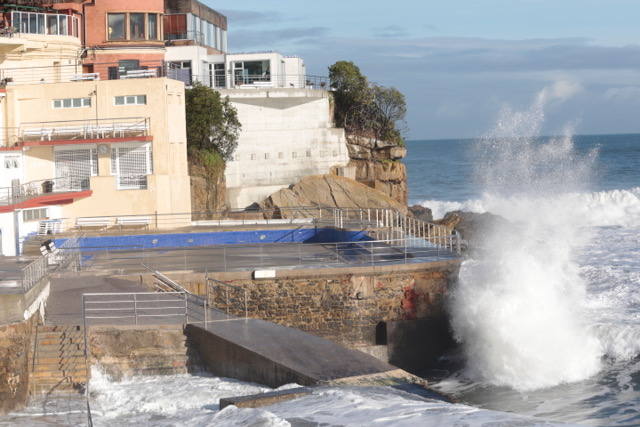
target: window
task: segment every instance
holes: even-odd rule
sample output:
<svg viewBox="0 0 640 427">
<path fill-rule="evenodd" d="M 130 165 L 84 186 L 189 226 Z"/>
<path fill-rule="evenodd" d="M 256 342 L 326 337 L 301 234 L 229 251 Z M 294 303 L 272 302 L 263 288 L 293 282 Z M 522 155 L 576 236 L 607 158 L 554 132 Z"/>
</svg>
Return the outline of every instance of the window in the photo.
<svg viewBox="0 0 640 427">
<path fill-rule="evenodd" d="M 116 96 L 114 102 L 116 106 L 131 105 L 147 105 L 147 99 L 146 95 L 127 95 L 125 96 Z"/>
<path fill-rule="evenodd" d="M 74 108 L 91 107 L 91 97 L 85 97 L 83 98 L 76 98 L 54 99 L 53 102 L 53 108 L 59 109 L 60 108 Z"/>
<path fill-rule="evenodd" d="M 118 189 L 147 189 L 147 175 L 152 174 L 152 149 L 151 144 L 137 144 L 131 145 L 113 147 L 111 153 L 111 173 L 116 176 Z"/>
<path fill-rule="evenodd" d="M 311 157 L 311 151 L 306 151 L 306 157 Z"/>
<path fill-rule="evenodd" d="M 256 154 L 254 153 L 252 153 L 250 157 L 251 160 L 256 160 Z"/>
<path fill-rule="evenodd" d="M 78 149 L 59 149 L 54 152 L 55 172 L 57 178 L 69 178 L 60 182 L 64 186 L 69 190 L 75 191 L 89 189 L 90 177 L 98 175 L 98 161 L 96 148 L 80 148 Z"/>
<path fill-rule="evenodd" d="M 40 209 L 35 209 L 25 210 L 21 213 L 23 213 L 23 221 L 27 222 L 32 221 L 36 221 L 44 219 L 48 218 L 47 217 L 47 208 L 38 208 Z"/>
<path fill-rule="evenodd" d="M 125 40 L 125 26 L 126 14 L 122 13 L 108 13 L 108 40 Z"/>
<path fill-rule="evenodd" d="M 6 156 L 4 159 L 4 165 L 5 169 L 14 169 L 19 168 L 19 156 Z"/>
<path fill-rule="evenodd" d="M 62 14 L 27 12 L 12 11 L 11 14 L 11 26 L 21 33 L 32 34 L 63 35 L 70 35 L 78 37 L 78 18 L 74 16 Z"/>
<path fill-rule="evenodd" d="M 149 14 L 148 17 L 148 38 L 151 40 L 157 40 L 158 38 L 158 15 L 156 14 Z"/>
<path fill-rule="evenodd" d="M 145 40 L 145 13 L 130 13 L 129 16 L 129 39 L 134 40 Z"/>
<path fill-rule="evenodd" d="M 293 159 L 297 158 L 297 152 L 292 152 L 292 157 Z"/>
<path fill-rule="evenodd" d="M 267 160 L 270 158 L 270 153 L 264 153 L 264 159 Z"/>
<path fill-rule="evenodd" d="M 284 158 L 284 154 L 283 152 L 279 152 L 278 155 L 278 159 L 282 159 Z"/>
</svg>

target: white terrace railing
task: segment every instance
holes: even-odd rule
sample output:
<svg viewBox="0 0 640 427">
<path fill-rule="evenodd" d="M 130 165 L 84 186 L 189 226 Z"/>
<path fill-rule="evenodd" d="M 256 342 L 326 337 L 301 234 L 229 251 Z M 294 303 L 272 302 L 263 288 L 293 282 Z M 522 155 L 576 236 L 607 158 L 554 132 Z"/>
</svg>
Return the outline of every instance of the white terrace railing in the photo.
<svg viewBox="0 0 640 427">
<path fill-rule="evenodd" d="M 40 196 L 61 193 L 85 191 L 90 189 L 90 178 L 66 177 L 54 178 L 28 182 L 11 187 L 4 187 L 0 188 L 0 206 L 7 206 L 23 202 Z"/>
<path fill-rule="evenodd" d="M 150 119 L 146 117 L 126 117 L 122 118 L 64 121 L 32 122 L 23 122 L 13 135 L 6 135 L 7 140 L 14 143 L 20 143 L 38 141 L 48 141 L 94 139 L 117 138 L 149 136 Z"/>
</svg>

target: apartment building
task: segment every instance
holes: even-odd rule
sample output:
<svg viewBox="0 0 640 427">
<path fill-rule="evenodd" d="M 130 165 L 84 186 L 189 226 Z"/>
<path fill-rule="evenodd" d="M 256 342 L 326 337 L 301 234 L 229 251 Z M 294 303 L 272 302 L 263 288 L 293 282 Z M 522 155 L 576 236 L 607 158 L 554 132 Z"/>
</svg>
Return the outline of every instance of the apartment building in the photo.
<svg viewBox="0 0 640 427">
<path fill-rule="evenodd" d="M 26 26 L 5 26 L 5 32 L 0 32 L 0 52 L 6 52 L 5 61 L 0 62 L 0 72 L 4 78 L 0 93 L 0 255 L 20 254 L 22 240 L 31 233 L 45 233 L 75 226 L 83 218 L 114 216 L 112 226 L 117 226 L 118 216 L 190 213 L 190 182 L 187 165 L 184 90 L 183 82 L 162 76 L 164 50 L 162 36 L 163 2 L 123 2 L 110 0 L 87 3 L 53 3 L 48 6 L 22 5 L 4 6 L 3 16 L 9 16 L 12 24 L 27 22 Z M 54 16 L 58 23 L 58 33 L 45 25 L 43 34 L 38 22 L 53 22 Z M 70 32 L 60 35 L 60 22 L 64 22 Z M 51 50 L 56 43 L 64 43 L 65 49 Z M 89 44 L 82 46 L 83 34 Z M 92 30 L 82 33 L 86 25 Z M 145 66 L 152 63 L 159 68 Z"/>
</svg>

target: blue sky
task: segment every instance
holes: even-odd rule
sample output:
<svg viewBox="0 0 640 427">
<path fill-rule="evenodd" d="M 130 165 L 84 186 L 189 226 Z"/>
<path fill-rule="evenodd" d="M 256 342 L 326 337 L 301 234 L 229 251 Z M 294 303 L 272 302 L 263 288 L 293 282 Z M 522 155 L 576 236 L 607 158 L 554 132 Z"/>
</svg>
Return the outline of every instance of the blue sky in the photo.
<svg viewBox="0 0 640 427">
<path fill-rule="evenodd" d="M 399 0 L 388 2 L 353 0 L 313 2 L 301 0 L 256 1 L 207 0 L 205 3 L 229 16 L 229 47 L 233 51 L 275 50 L 304 57 L 309 74 L 326 75 L 328 66 L 338 60 L 353 60 L 372 81 L 388 86 L 395 86 L 406 94 L 408 103 L 408 137 L 412 139 L 434 139 L 478 136 L 490 131 L 502 107 L 525 108 L 542 89 L 559 81 L 569 83 L 573 89 L 570 96 L 553 102 L 548 108 L 544 131 L 549 134 L 560 132 L 570 122 L 578 133 L 640 133 L 640 26 L 637 21 L 640 14 L 640 0 L 460 0 L 436 1 Z"/>
</svg>

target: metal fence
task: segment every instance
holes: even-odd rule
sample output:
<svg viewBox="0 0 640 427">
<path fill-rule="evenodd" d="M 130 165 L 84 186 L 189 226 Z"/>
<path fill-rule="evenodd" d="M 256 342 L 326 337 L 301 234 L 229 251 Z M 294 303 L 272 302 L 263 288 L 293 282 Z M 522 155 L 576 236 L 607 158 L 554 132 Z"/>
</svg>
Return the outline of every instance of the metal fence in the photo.
<svg viewBox="0 0 640 427">
<path fill-rule="evenodd" d="M 186 292 L 147 292 L 145 293 L 88 293 L 82 295 L 82 310 L 85 328 L 92 324 L 114 324 L 135 325 L 165 323 L 175 324 L 188 323 L 188 301 Z"/>
<path fill-rule="evenodd" d="M 0 206 L 5 206 L 19 203 L 41 196 L 51 194 L 83 191 L 90 189 L 90 177 L 60 177 L 35 181 L 8 187 L 0 188 Z"/>
<path fill-rule="evenodd" d="M 22 286 L 23 292 L 27 292 L 47 276 L 48 272 L 48 260 L 46 256 L 42 256 L 28 264 L 27 266 L 23 268 L 21 272 L 22 280 Z"/>
</svg>

